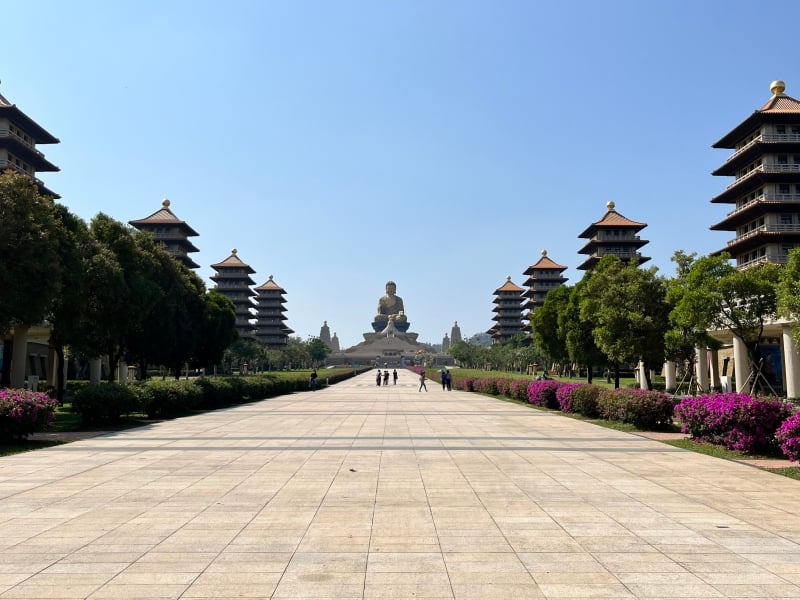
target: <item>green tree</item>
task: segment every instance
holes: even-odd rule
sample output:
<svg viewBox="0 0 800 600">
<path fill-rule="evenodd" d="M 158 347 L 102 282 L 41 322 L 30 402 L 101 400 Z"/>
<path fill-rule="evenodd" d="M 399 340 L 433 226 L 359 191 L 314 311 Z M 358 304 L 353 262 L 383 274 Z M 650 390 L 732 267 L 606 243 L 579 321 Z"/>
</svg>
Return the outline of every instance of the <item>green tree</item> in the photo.
<svg viewBox="0 0 800 600">
<path fill-rule="evenodd" d="M 46 317 L 54 300 L 60 291 L 62 271 L 59 250 L 61 236 L 54 203 L 51 198 L 40 195 L 33 180 L 29 177 L 9 170 L 0 173 L 0 269 L 0 334 L 8 332 L 14 323 L 27 326 L 39 323 Z"/>
<path fill-rule="evenodd" d="M 591 311 L 593 305 L 584 301 L 587 291 L 586 283 L 590 275 L 588 274 L 572 288 L 566 306 L 557 315 L 559 334 L 563 337 L 570 361 L 578 365 L 586 367 L 587 373 L 587 383 L 592 384 L 594 367 L 610 363 L 608 357 L 598 348 L 593 335 L 595 316 Z M 619 364 L 614 365 L 616 386 L 619 387 Z"/>
<path fill-rule="evenodd" d="M 570 359 L 566 341 L 565 330 L 559 326 L 559 316 L 567 310 L 572 290 L 572 286 L 561 286 L 548 292 L 542 305 L 534 310 L 531 317 L 532 334 L 535 342 L 546 358 L 553 362 L 564 363 L 569 362 Z"/>
<path fill-rule="evenodd" d="M 308 352 L 313 365 L 318 365 L 322 363 L 331 351 L 331 350 L 319 337 L 313 337 L 307 341 Z"/>
<path fill-rule="evenodd" d="M 707 329 L 726 330 L 739 339 L 746 348 L 751 371 L 748 377 L 757 381 L 756 375 L 762 362 L 760 343 L 765 323 L 777 315 L 777 290 L 780 277 L 781 265 L 767 263 L 740 270 L 731 265 L 729 254 L 724 253 L 717 256 L 704 257 L 694 261 L 686 277 L 686 288 L 679 307 L 695 319 L 698 327 L 702 325 Z"/>
<path fill-rule="evenodd" d="M 211 290 L 204 296 L 204 310 L 196 347 L 194 361 L 195 366 L 209 369 L 222 362 L 225 351 L 239 336 L 235 326 L 235 307 L 231 300 L 216 290 Z"/>
<path fill-rule="evenodd" d="M 592 334 L 599 349 L 615 364 L 636 362 L 640 360 L 644 363 L 647 388 L 652 387 L 649 377 L 649 370 L 663 364 L 665 353 L 664 338 L 668 325 L 668 307 L 666 301 L 666 288 L 664 280 L 657 276 L 657 268 L 640 269 L 634 260 L 625 264 L 617 256 L 609 255 L 602 258 L 587 280 L 585 303 L 586 313 L 594 318 Z"/>
</svg>

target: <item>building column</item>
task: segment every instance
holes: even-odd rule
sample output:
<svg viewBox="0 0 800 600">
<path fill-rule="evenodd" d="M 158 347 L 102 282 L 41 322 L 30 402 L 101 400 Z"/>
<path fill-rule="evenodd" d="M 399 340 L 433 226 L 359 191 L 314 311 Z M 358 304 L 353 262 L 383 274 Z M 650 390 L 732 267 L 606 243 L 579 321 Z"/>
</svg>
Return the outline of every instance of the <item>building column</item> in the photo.
<svg viewBox="0 0 800 600">
<path fill-rule="evenodd" d="M 800 397 L 800 358 L 794 340 L 791 335 L 791 328 L 787 325 L 782 326 L 782 346 L 785 368 L 785 386 L 787 398 L 796 398 Z"/>
<path fill-rule="evenodd" d="M 737 336 L 733 336 L 734 366 L 734 374 L 736 381 L 736 392 L 741 393 L 749 393 L 751 383 L 749 379 L 751 370 L 748 358 L 746 346 Z"/>
<path fill-rule="evenodd" d="M 124 384 L 128 382 L 128 366 L 126 362 L 121 359 L 118 363 L 117 372 L 117 376 L 116 378 L 118 383 Z"/>
<path fill-rule="evenodd" d="M 46 381 L 48 386 L 55 388 L 57 384 L 58 356 L 54 349 L 52 347 L 48 349 L 48 359 L 47 363 L 48 365 L 46 376 Z"/>
<path fill-rule="evenodd" d="M 698 386 L 701 393 L 707 393 L 709 390 L 708 365 L 708 355 L 707 348 L 699 346 L 696 349 L 696 361 L 695 366 Z"/>
<path fill-rule="evenodd" d="M 677 387 L 677 382 L 676 365 L 675 361 L 666 361 L 664 367 L 665 384 L 665 388 L 666 392 L 671 393 L 675 392 Z"/>
<path fill-rule="evenodd" d="M 719 359 L 717 350 L 710 350 L 710 363 L 711 385 L 713 389 L 717 390 L 721 389 L 721 385 L 719 367 Z"/>
<path fill-rule="evenodd" d="M 89 360 L 90 382 L 91 385 L 99 385 L 101 381 L 102 371 L 102 358 L 94 358 Z"/>
<path fill-rule="evenodd" d="M 15 324 L 12 350 L 10 380 L 10 387 L 20 389 L 24 387 L 26 370 L 27 354 L 27 344 L 29 327 Z"/>
<path fill-rule="evenodd" d="M 639 360 L 638 366 L 637 364 L 639 387 L 642 389 L 647 389 L 647 380 L 645 376 L 645 367 L 643 362 Z"/>
</svg>

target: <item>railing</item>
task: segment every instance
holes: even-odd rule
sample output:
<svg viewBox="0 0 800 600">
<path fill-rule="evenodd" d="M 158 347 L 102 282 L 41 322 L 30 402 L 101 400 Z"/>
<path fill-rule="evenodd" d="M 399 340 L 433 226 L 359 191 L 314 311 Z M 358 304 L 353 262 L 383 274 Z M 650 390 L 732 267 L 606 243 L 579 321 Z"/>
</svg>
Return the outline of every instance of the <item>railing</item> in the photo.
<svg viewBox="0 0 800 600">
<path fill-rule="evenodd" d="M 729 162 L 758 143 L 763 142 L 768 142 L 772 143 L 781 142 L 800 142 L 800 134 L 796 134 L 763 134 L 758 136 L 739 149 L 734 152 L 725 162 Z"/>
<path fill-rule="evenodd" d="M 738 213 L 752 206 L 761 202 L 770 202 L 792 204 L 800 203 L 800 194 L 776 194 L 766 193 L 768 194 L 763 194 L 745 203 L 728 213 L 727 216 L 729 217 Z"/>
<path fill-rule="evenodd" d="M 600 258 L 606 255 L 613 255 L 618 257 L 622 259 L 636 258 L 640 258 L 642 257 L 641 253 L 637 252 L 618 252 L 607 250 L 599 250 L 593 253 L 592 257 Z"/>
<path fill-rule="evenodd" d="M 737 262 L 737 268 L 745 268 L 767 263 L 784 264 L 788 261 L 788 254 L 783 254 L 771 252 L 752 260 L 741 262 Z"/>
<path fill-rule="evenodd" d="M 757 235 L 761 233 L 796 233 L 800 232 L 800 224 L 766 224 L 736 237 L 735 239 L 728 242 L 726 246 L 731 246 L 749 238 Z"/>
<path fill-rule="evenodd" d="M 760 173 L 800 173 L 800 164 L 770 164 L 768 165 L 759 165 L 751 171 L 737 179 L 726 187 L 726 190 L 733 188 L 754 175 Z"/>
<path fill-rule="evenodd" d="M 43 158 L 44 154 L 35 148 L 34 144 L 29 141 L 25 140 L 23 137 L 7 128 L 0 128 L 0 137 L 5 138 L 13 137 L 18 140 L 24 145 L 33 151 L 38 155 Z"/>
</svg>

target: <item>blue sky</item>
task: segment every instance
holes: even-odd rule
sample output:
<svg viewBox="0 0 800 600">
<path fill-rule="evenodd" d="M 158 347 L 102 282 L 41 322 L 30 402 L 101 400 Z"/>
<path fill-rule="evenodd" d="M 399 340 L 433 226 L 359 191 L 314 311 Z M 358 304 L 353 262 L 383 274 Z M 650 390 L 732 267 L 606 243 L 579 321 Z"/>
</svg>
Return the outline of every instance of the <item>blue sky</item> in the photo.
<svg viewBox="0 0 800 600">
<path fill-rule="evenodd" d="M 431 0 L 383 1 L 156 1 L 122 2 L 35 0 L 0 4 L 3 20 L 0 92 L 62 141 L 60 145 L 39 147 L 62 171 L 41 176 L 72 211 L 87 220 L 102 211 L 123 222 L 149 216 L 169 197 L 174 213 L 197 231 L 199 273 L 211 288 L 211 264 L 224 260 L 235 246 L 260 286 L 271 274 L 286 291 L 287 323 L 302 338 L 318 334 L 324 320 L 346 348 L 363 340 L 387 280 L 394 280 L 419 340 L 438 343 L 457 319 L 465 337 L 491 327 L 494 291 L 510 275 L 519 286 L 524 272 L 546 248 L 552 259 L 566 266 L 570 285 L 582 277 L 579 233 L 602 216 L 610 199 L 627 218 L 649 224 L 640 235 L 651 242 L 642 250 L 665 275 L 673 274 L 671 256 L 676 249 L 704 254 L 724 247 L 731 235 L 709 230 L 731 207 L 709 203 L 730 181 L 709 175 L 729 154 L 710 146 L 770 98 L 769 82 L 783 78 L 789 95 L 800 97 L 800 69 L 793 25 L 800 16 L 800 4 L 785 3 L 765 16 L 742 0 L 568 2 Z"/>
</svg>

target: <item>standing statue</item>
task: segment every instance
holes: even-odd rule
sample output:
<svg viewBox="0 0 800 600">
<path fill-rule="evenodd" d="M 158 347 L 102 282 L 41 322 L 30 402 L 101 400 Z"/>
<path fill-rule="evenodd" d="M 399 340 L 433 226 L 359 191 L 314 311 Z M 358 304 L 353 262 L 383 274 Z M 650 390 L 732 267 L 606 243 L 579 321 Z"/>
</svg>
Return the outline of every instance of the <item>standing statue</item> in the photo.
<svg viewBox="0 0 800 600">
<path fill-rule="evenodd" d="M 403 300 L 396 293 L 396 284 L 392 281 L 388 281 L 385 286 L 386 294 L 379 299 L 376 315 L 373 324 L 374 331 L 379 332 L 386 328 L 390 320 L 394 322 L 394 327 L 399 331 L 406 332 L 410 324 L 405 316 Z"/>
</svg>

